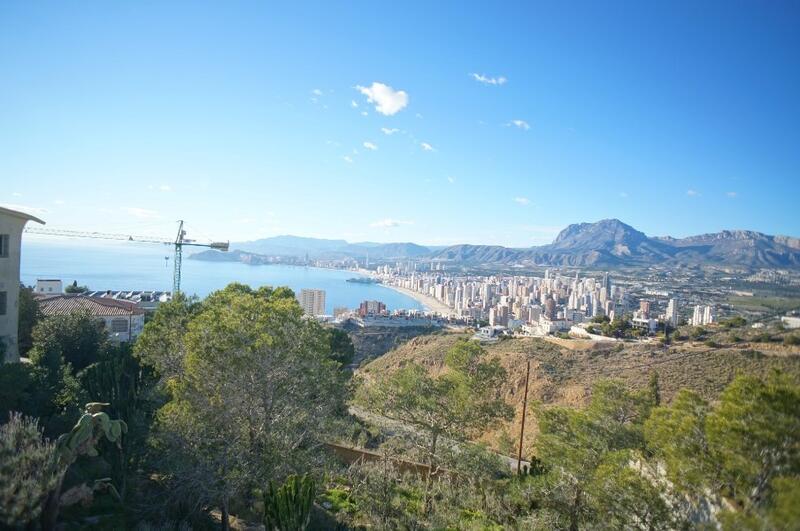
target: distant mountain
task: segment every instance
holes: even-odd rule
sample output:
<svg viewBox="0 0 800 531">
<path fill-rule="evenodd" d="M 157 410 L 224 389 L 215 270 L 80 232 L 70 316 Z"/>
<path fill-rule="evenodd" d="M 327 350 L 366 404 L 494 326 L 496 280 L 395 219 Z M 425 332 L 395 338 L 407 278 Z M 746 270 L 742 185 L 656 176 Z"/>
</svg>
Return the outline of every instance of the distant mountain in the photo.
<svg viewBox="0 0 800 531">
<path fill-rule="evenodd" d="M 372 242 L 352 243 L 342 240 L 310 238 L 286 235 L 245 242 L 237 242 L 231 243 L 231 249 L 238 250 L 261 255 L 303 258 L 307 256 L 312 259 L 365 258 L 368 254 L 371 259 L 397 259 L 416 258 L 430 254 L 432 249 L 412 243 L 378 243 Z"/>
<path fill-rule="evenodd" d="M 477 264 L 490 264 L 494 263 L 527 265 L 578 266 L 631 266 L 669 263 L 704 264 L 751 267 L 800 267 L 800 239 L 783 236 L 772 236 L 752 231 L 726 231 L 679 239 L 668 237 L 650 237 L 617 219 L 607 219 L 592 223 L 573 224 L 561 231 L 552 244 L 524 249 L 514 249 L 496 246 L 457 245 L 448 247 L 433 254 L 432 258 L 436 259 Z"/>
<path fill-rule="evenodd" d="M 511 248 L 495 245 L 455 245 L 444 247 L 428 247 L 410 243 L 384 243 L 368 242 L 352 243 L 342 240 L 281 236 L 231 244 L 232 253 L 199 253 L 193 258 L 209 260 L 229 260 L 257 263 L 261 260 L 256 255 L 316 259 L 369 258 L 373 260 L 415 259 L 436 260 L 468 265 L 491 264 L 528 266 L 535 265 L 553 266 L 604 267 L 647 266 L 657 264 L 674 264 L 736 266 L 753 268 L 768 267 L 800 268 L 800 239 L 786 236 L 774 236 L 752 231 L 726 231 L 683 238 L 651 237 L 616 219 L 606 219 L 593 223 L 582 223 L 570 225 L 560 232 L 551 244 L 527 248 Z"/>
</svg>

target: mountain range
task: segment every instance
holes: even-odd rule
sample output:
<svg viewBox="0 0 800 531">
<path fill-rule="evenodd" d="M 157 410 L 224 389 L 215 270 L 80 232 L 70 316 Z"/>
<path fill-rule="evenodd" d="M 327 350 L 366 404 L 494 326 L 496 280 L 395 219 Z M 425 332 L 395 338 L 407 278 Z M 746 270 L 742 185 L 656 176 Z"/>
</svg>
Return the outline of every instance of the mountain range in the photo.
<svg viewBox="0 0 800 531">
<path fill-rule="evenodd" d="M 800 239 L 786 236 L 773 236 L 753 231 L 731 230 L 683 238 L 651 237 L 616 219 L 606 219 L 593 223 L 582 223 L 570 225 L 560 232 L 551 244 L 526 248 L 511 248 L 495 245 L 474 245 L 464 244 L 441 247 L 424 246 L 411 243 L 376 243 L 372 242 L 350 243 L 346 241 L 288 236 L 281 236 L 231 244 L 231 249 L 242 252 L 224 258 L 209 251 L 197 254 L 192 258 L 214 260 L 243 260 L 242 255 L 252 254 L 257 255 L 317 259 L 365 258 L 369 256 L 370 260 L 417 259 L 444 261 L 467 265 L 522 265 L 604 267 L 647 266 L 657 264 L 686 264 L 727 266 L 800 268 Z"/>
</svg>

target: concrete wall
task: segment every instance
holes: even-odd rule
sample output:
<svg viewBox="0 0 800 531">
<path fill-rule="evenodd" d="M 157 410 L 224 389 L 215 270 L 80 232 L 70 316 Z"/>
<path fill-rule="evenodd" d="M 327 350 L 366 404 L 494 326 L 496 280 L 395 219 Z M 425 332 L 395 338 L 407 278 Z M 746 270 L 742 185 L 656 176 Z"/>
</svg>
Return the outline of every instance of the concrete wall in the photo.
<svg viewBox="0 0 800 531">
<path fill-rule="evenodd" d="M 6 345 L 5 362 L 19 362 L 18 339 L 19 297 L 20 271 L 21 234 L 25 224 L 25 219 L 0 212 L 0 235 L 8 235 L 9 248 L 6 256 L 0 257 L 0 292 L 6 292 L 6 310 L 5 315 L 0 315 L 0 337 Z"/>
</svg>

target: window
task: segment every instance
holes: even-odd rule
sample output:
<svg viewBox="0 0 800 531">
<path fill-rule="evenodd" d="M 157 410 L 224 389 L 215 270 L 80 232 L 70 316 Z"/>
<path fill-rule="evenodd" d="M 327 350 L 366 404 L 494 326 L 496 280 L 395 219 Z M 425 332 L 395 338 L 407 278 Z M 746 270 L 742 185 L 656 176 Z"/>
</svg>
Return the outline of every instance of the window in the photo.
<svg viewBox="0 0 800 531">
<path fill-rule="evenodd" d="M 0 234 L 0 258 L 8 257 L 9 253 L 9 234 Z"/>
<path fill-rule="evenodd" d="M 0 315 L 6 315 L 7 307 L 7 292 L 3 291 L 1 292 L 0 293 Z"/>
<path fill-rule="evenodd" d="M 128 332 L 128 321 L 122 318 L 112 319 L 111 328 L 111 333 L 123 333 Z"/>
</svg>

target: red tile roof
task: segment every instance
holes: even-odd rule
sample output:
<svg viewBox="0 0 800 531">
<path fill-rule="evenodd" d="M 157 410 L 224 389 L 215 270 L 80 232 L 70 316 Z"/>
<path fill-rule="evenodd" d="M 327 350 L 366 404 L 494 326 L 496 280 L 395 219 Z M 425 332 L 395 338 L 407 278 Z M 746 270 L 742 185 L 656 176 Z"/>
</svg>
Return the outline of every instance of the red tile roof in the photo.
<svg viewBox="0 0 800 531">
<path fill-rule="evenodd" d="M 132 302 L 121 300 L 88 297 L 79 295 L 58 295 L 60 296 L 38 298 L 39 306 L 45 316 L 68 314 L 75 311 L 88 311 L 91 315 L 100 317 L 113 316 L 142 315 L 145 311 Z"/>
</svg>

